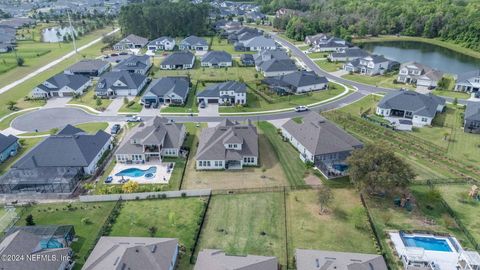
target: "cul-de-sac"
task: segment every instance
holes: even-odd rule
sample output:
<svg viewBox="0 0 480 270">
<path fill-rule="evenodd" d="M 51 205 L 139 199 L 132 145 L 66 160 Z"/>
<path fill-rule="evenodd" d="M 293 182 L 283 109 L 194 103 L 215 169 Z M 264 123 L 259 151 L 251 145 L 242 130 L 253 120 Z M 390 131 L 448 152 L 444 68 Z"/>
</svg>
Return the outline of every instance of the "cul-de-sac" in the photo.
<svg viewBox="0 0 480 270">
<path fill-rule="evenodd" d="M 0 270 L 480 270 L 480 0 L 71 0 L 0 0 Z"/>
</svg>

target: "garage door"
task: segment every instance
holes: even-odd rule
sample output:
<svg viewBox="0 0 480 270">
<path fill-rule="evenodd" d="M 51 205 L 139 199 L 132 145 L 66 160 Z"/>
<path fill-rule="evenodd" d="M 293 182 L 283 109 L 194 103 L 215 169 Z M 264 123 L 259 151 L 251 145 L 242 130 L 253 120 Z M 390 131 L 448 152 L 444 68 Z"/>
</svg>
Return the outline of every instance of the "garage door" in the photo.
<svg viewBox="0 0 480 270">
<path fill-rule="evenodd" d="M 62 92 L 62 95 L 65 97 L 69 97 L 74 95 L 74 93 L 72 92 Z"/>
<path fill-rule="evenodd" d="M 53 91 L 52 93 L 51 91 L 51 96 L 58 97 L 59 96 L 59 92 L 55 91 Z"/>
<path fill-rule="evenodd" d="M 218 103 L 218 99 L 209 99 L 207 100 L 208 102 L 206 103 Z"/>
</svg>

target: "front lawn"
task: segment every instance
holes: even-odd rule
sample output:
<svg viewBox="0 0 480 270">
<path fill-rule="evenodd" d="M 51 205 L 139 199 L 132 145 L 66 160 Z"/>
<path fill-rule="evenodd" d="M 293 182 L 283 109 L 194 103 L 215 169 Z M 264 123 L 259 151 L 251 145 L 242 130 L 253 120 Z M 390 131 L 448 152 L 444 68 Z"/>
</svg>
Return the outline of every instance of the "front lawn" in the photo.
<svg viewBox="0 0 480 270">
<path fill-rule="evenodd" d="M 195 83 L 191 88 L 188 94 L 186 104 L 183 106 L 171 106 L 163 107 L 161 108 L 161 112 L 168 113 L 198 113 L 198 107 L 196 101 L 197 86 L 198 87 L 199 87 L 199 83 Z"/>
<path fill-rule="evenodd" d="M 2 163 L 0 163 L 0 175 L 1 175 L 7 172 L 10 167 L 26 153 L 44 139 L 44 138 L 39 137 L 41 138 L 23 138 L 19 140 L 21 145 L 21 147 L 18 151 L 16 155 L 13 157 L 11 157 Z"/>
<path fill-rule="evenodd" d="M 327 57 L 329 53 L 327 52 L 314 52 L 310 53 L 307 53 L 307 56 L 312 59 L 326 58 Z M 323 60 L 321 61 L 325 61 L 327 60 Z"/>
<path fill-rule="evenodd" d="M 433 94 L 435 95 L 448 97 L 460 99 L 468 99 L 470 98 L 470 94 L 465 92 L 456 91 L 444 90 L 433 90 L 432 93 Z"/>
<path fill-rule="evenodd" d="M 100 105 L 97 105 L 97 99 L 95 96 L 95 91 L 94 87 L 91 87 L 84 95 L 77 97 L 72 98 L 69 103 L 70 104 L 75 104 L 87 106 L 93 108 L 93 109 L 101 111 L 108 107 L 112 102 L 114 100 L 110 99 L 99 99 L 100 101 Z"/>
<path fill-rule="evenodd" d="M 326 60 L 319 60 L 314 62 L 322 69 L 328 72 L 332 72 L 340 70 L 343 66 L 343 63 L 341 62 L 330 62 Z"/>
<path fill-rule="evenodd" d="M 140 103 L 140 96 L 136 96 L 133 100 L 128 102 L 129 103 L 123 103 L 121 107 L 118 111 L 118 112 L 127 113 L 136 113 L 141 112 L 141 111 L 143 107 Z"/>
</svg>

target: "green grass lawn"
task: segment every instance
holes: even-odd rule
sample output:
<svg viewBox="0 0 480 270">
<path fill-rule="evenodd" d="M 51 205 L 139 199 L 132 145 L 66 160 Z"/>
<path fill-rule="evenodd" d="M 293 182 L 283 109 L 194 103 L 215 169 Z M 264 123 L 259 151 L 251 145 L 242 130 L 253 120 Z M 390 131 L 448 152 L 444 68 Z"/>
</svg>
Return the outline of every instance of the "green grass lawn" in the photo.
<svg viewBox="0 0 480 270">
<path fill-rule="evenodd" d="M 197 88 L 199 86 L 196 82 L 191 88 L 188 94 L 186 104 L 183 106 L 170 106 L 161 108 L 161 112 L 170 113 L 198 113 L 198 107 L 196 102 L 196 98 Z"/>
<path fill-rule="evenodd" d="M 308 53 L 307 56 L 312 59 L 325 58 L 327 57 L 329 53 L 327 52 L 315 52 L 311 53 Z M 323 61 L 327 61 L 325 60 L 320 60 Z"/>
<path fill-rule="evenodd" d="M 253 54 L 257 52 L 247 51 L 248 52 L 236 51 L 235 52 L 234 45 L 229 43 L 227 39 L 221 39 L 217 36 L 213 36 L 215 37 L 208 37 L 206 38 L 209 42 L 211 38 L 211 45 L 210 50 L 221 51 L 225 51 L 233 55 L 249 54 Z"/>
<path fill-rule="evenodd" d="M 136 113 L 141 112 L 143 106 L 140 103 L 140 96 L 136 96 L 133 100 L 134 102 L 130 107 L 128 102 L 127 104 L 123 103 L 121 107 L 118 111 L 118 112 L 129 113 Z"/>
<path fill-rule="evenodd" d="M 373 95 L 369 95 L 347 106 L 340 108 L 339 111 L 340 111 L 354 115 L 359 116 L 363 113 L 372 114 L 375 112 L 377 103 L 383 98 L 381 96 Z"/>
<path fill-rule="evenodd" d="M 356 74 L 358 73 L 354 73 L 352 74 L 347 74 L 342 76 L 342 78 L 362 83 L 364 84 L 375 85 L 379 87 L 398 89 L 402 88 L 405 89 L 411 89 L 411 90 L 415 89 L 415 87 L 411 85 L 405 84 L 395 84 L 393 81 L 397 78 L 397 74 L 391 74 L 371 76 Z"/>
<path fill-rule="evenodd" d="M 466 99 L 470 98 L 470 94 L 465 92 L 454 91 L 446 90 L 433 90 L 432 93 L 433 94 L 435 95 L 448 97 L 460 99 Z"/>
<path fill-rule="evenodd" d="M 21 145 L 21 147 L 16 155 L 17 156 L 11 157 L 2 163 L 0 163 L 0 175 L 1 175 L 7 172 L 10 167 L 26 153 L 44 139 L 44 138 L 24 138 L 19 140 Z"/>
<path fill-rule="evenodd" d="M 289 266 L 293 267 L 293 256 L 296 248 L 307 249 L 315 249 L 348 252 L 371 253 L 376 253 L 376 248 L 375 243 L 372 238 L 372 233 L 368 224 L 365 211 L 361 204 L 359 196 L 355 190 L 351 189 L 332 189 L 334 198 L 331 204 L 327 209 L 325 213 L 320 214 L 320 206 L 318 202 L 318 191 L 314 190 L 295 191 L 288 193 L 287 200 L 288 245 L 290 258 L 289 259 Z"/>
<path fill-rule="evenodd" d="M 79 128 L 83 130 L 88 133 L 93 134 L 100 130 L 104 130 L 108 127 L 108 123 L 106 122 L 90 122 L 92 123 L 87 123 L 75 125 L 75 127 Z M 48 135 L 52 135 L 56 134 L 59 130 L 58 128 L 55 128 L 48 131 L 42 132 L 32 132 L 19 134 L 19 136 L 31 136 Z"/>
<path fill-rule="evenodd" d="M 69 104 L 73 104 L 84 105 L 93 108 L 93 109 L 101 111 L 108 107 L 112 102 L 114 100 L 110 99 L 98 99 L 100 100 L 101 100 L 101 104 L 97 106 L 97 100 L 95 97 L 94 99 L 95 93 L 95 87 L 93 86 L 83 95 L 76 98 L 72 98 L 69 103 Z"/>
<path fill-rule="evenodd" d="M 32 214 L 34 221 L 37 225 L 48 225 L 52 224 L 59 225 L 73 225 L 76 233 L 77 241 L 72 244 L 72 248 L 75 253 L 75 269 L 80 269 L 85 262 L 85 258 L 95 241 L 100 229 L 113 208 L 116 202 L 104 202 L 100 203 L 72 203 L 72 210 L 68 210 L 66 203 L 37 204 L 31 207 L 27 207 L 17 223 L 20 226 L 25 226 L 25 219 L 27 215 Z M 85 225 L 81 220 L 86 218 L 91 222 Z"/>
<path fill-rule="evenodd" d="M 200 239 L 198 251 L 208 248 L 224 250 L 226 253 L 236 255 L 245 255 L 249 254 L 254 255 L 275 256 L 278 258 L 281 265 L 286 265 L 286 256 L 285 247 L 286 243 L 285 226 L 284 197 L 283 193 L 255 193 L 253 194 L 225 195 L 216 195 L 212 198 Z"/>
<path fill-rule="evenodd" d="M 343 64 L 342 62 L 330 62 L 326 60 L 319 60 L 314 62 L 322 69 L 328 72 L 332 72 L 337 71 L 342 68 Z"/>
<path fill-rule="evenodd" d="M 137 201 L 128 201 L 123 204 L 120 214 L 112 228 L 110 236 L 150 237 L 149 228 L 154 227 L 157 229 L 153 237 L 172 238 L 178 238 L 181 246 L 180 269 L 188 269 L 189 263 L 189 259 L 194 242 L 195 236 L 199 228 L 199 224 L 205 205 L 205 198 L 179 198 L 177 199 L 149 200 Z"/>
</svg>

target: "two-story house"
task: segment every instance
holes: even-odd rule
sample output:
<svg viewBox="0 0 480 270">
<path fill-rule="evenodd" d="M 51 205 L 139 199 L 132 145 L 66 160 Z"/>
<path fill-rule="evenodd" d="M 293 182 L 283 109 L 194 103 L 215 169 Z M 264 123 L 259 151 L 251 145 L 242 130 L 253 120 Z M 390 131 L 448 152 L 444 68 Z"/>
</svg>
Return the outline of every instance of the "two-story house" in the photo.
<svg viewBox="0 0 480 270">
<path fill-rule="evenodd" d="M 163 36 L 161 37 L 156 39 L 149 42 L 147 46 L 148 50 L 154 51 L 161 50 L 170 51 L 174 49 L 176 44 L 175 39 L 170 37 Z"/>
<path fill-rule="evenodd" d="M 464 116 L 464 130 L 465 132 L 474 133 L 480 133 L 480 103 L 476 102 L 468 102 L 466 106 L 466 108 Z"/>
<path fill-rule="evenodd" d="M 401 83 L 412 84 L 417 85 L 417 87 L 422 87 L 433 88 L 437 86 L 438 82 L 443 76 L 443 72 L 436 70 L 422 64 L 413 61 L 411 62 L 403 63 L 400 67 L 398 76 L 397 81 Z"/>
<path fill-rule="evenodd" d="M 206 105 L 210 104 L 229 105 L 237 105 L 235 104 L 244 105 L 247 103 L 246 85 L 244 83 L 233 81 L 229 81 L 221 83 L 215 84 L 209 86 L 201 92 L 197 94 L 197 103 L 203 103 Z"/>
<path fill-rule="evenodd" d="M 382 75 L 386 72 L 391 71 L 396 65 L 398 68 L 398 63 L 390 60 L 381 55 L 369 55 L 369 56 L 358 58 L 349 62 L 343 66 L 343 69 L 348 72 L 359 73 L 363 75 L 367 75 L 371 76 L 376 75 Z"/>
<path fill-rule="evenodd" d="M 121 40 L 113 46 L 113 49 L 118 51 L 132 49 L 138 49 L 142 48 L 146 46 L 148 42 L 148 39 L 143 37 L 138 36 L 133 34 L 131 34 Z"/>
<path fill-rule="evenodd" d="M 480 70 L 475 70 L 458 75 L 455 86 L 455 91 L 473 92 L 475 93 L 480 92 Z"/>
<path fill-rule="evenodd" d="M 133 55 L 128 58 L 119 63 L 119 64 L 112 69 L 112 71 L 127 71 L 131 73 L 138 73 L 136 74 L 146 75 L 148 71 L 152 66 L 152 64 L 150 56 L 146 55 L 139 56 L 135 55 Z"/>
<path fill-rule="evenodd" d="M 298 69 L 294 61 L 289 58 L 285 51 L 277 49 L 278 50 L 264 50 L 254 55 L 255 67 L 257 71 L 261 72 L 265 77 L 269 77 L 285 75 L 291 73 L 298 71 Z"/>
</svg>

